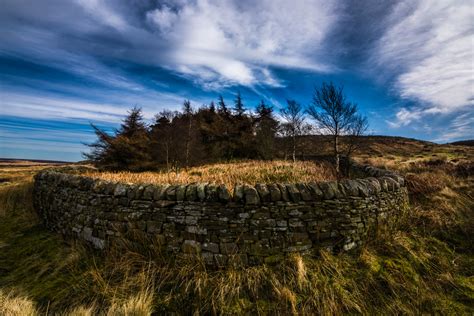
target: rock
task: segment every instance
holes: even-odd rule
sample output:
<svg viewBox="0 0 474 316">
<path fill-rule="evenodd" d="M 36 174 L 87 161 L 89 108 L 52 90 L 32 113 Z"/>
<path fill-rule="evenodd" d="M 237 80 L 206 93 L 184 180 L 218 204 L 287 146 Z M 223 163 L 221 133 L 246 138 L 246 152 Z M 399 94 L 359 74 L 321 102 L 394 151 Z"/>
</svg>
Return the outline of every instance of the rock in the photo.
<svg viewBox="0 0 474 316">
<path fill-rule="evenodd" d="M 323 199 L 324 195 L 317 182 L 311 182 L 307 184 L 308 187 L 314 200 L 319 200 Z"/>
<path fill-rule="evenodd" d="M 184 201 L 185 199 L 185 197 L 187 185 L 178 185 L 176 191 L 176 200 L 179 201 Z"/>
<path fill-rule="evenodd" d="M 278 182 L 278 187 L 280 190 L 281 196 L 281 200 L 286 201 L 290 201 L 290 199 L 289 194 L 287 190 L 286 185 L 279 183 Z"/>
<path fill-rule="evenodd" d="M 122 196 L 126 196 L 127 194 L 127 186 L 124 184 L 117 184 L 114 191 L 113 192 L 114 196 L 118 196 L 118 197 Z"/>
<path fill-rule="evenodd" d="M 301 197 L 303 201 L 308 201 L 312 200 L 312 198 L 311 193 L 309 189 L 305 184 L 301 183 L 297 183 L 296 185 L 298 190 L 299 190 Z"/>
<path fill-rule="evenodd" d="M 234 243 L 220 243 L 220 252 L 223 254 L 236 254 L 238 251 L 238 246 Z"/>
<path fill-rule="evenodd" d="M 236 185 L 234 188 L 234 201 L 239 202 L 243 201 L 244 199 L 244 187 L 241 185 Z"/>
<path fill-rule="evenodd" d="M 199 183 L 197 186 L 197 194 L 198 198 L 200 201 L 204 201 L 206 198 L 206 189 L 207 183 Z"/>
<path fill-rule="evenodd" d="M 218 191 L 218 186 L 214 184 L 208 184 L 206 188 L 206 201 L 216 202 L 219 200 Z"/>
<path fill-rule="evenodd" d="M 155 186 L 154 194 L 153 198 L 155 201 L 164 200 L 166 199 L 166 192 L 169 186 L 171 185 L 167 184 L 164 184 L 166 185 Z"/>
<path fill-rule="evenodd" d="M 172 201 L 176 201 L 177 193 L 176 195 L 177 187 L 179 186 L 174 185 L 170 185 L 166 190 L 166 199 Z"/>
<path fill-rule="evenodd" d="M 198 242 L 194 240 L 185 240 L 182 246 L 182 250 L 184 253 L 191 254 L 197 254 L 201 252 L 201 244 Z"/>
<path fill-rule="evenodd" d="M 196 184 L 191 184 L 187 186 L 185 195 L 185 199 L 188 201 L 195 201 L 197 198 L 197 188 Z"/>
<path fill-rule="evenodd" d="M 259 203 L 260 201 L 259 196 L 257 191 L 254 187 L 247 185 L 245 185 L 244 188 L 245 199 L 245 203 L 251 205 L 255 205 Z"/>
<path fill-rule="evenodd" d="M 281 193 L 279 188 L 278 185 L 274 184 L 268 184 L 267 187 L 268 191 L 269 189 L 270 197 L 271 201 L 279 201 L 281 198 Z"/>
<path fill-rule="evenodd" d="M 359 189 L 357 184 L 358 183 L 353 180 L 345 179 L 340 181 L 339 185 L 342 186 L 345 195 L 350 196 L 359 196 Z"/>
<path fill-rule="evenodd" d="M 261 201 L 266 202 L 272 201 L 271 200 L 270 192 L 265 184 L 264 184 L 259 183 L 255 185 L 255 189 L 256 189 L 259 195 Z"/>
<path fill-rule="evenodd" d="M 218 197 L 221 202 L 228 202 L 230 199 L 230 195 L 228 190 L 225 185 L 221 184 L 217 189 Z"/>
<path fill-rule="evenodd" d="M 210 243 L 206 242 L 202 244 L 202 250 L 207 251 L 213 253 L 219 253 L 219 245 L 216 243 L 208 242 Z"/>
<path fill-rule="evenodd" d="M 148 186 L 146 186 L 143 191 L 142 198 L 146 200 L 151 200 L 153 198 L 154 194 L 154 186 L 150 185 Z M 140 197 L 135 197 L 138 198 Z"/>
<path fill-rule="evenodd" d="M 291 199 L 293 202 L 297 202 L 301 201 L 301 194 L 298 189 L 296 185 L 297 184 L 287 184 L 286 186 L 288 193 L 291 198 Z"/>
<path fill-rule="evenodd" d="M 318 184 L 323 193 L 324 197 L 324 199 L 332 199 L 334 198 L 336 194 L 334 189 L 335 187 L 334 183 L 332 182 L 322 182 Z"/>
</svg>

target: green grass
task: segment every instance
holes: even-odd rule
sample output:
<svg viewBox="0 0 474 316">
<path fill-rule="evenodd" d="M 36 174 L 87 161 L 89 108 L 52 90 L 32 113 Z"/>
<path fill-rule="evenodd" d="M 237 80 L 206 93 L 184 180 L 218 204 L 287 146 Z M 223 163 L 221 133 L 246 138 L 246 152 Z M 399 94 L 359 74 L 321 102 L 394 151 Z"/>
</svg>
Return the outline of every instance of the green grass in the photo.
<svg viewBox="0 0 474 316">
<path fill-rule="evenodd" d="M 157 313 L 202 314 L 344 314 L 441 314 L 468 315 L 474 313 L 474 267 L 473 238 L 474 182 L 472 178 L 455 178 L 448 171 L 446 185 L 430 185 L 431 177 L 417 179 L 416 185 L 430 189 L 422 194 L 411 192 L 411 210 L 399 222 L 395 230 L 379 232 L 378 238 L 367 244 L 359 253 L 334 255 L 323 251 L 317 258 L 294 256 L 262 266 L 239 269 L 231 268 L 209 272 L 201 262 L 184 258 L 170 258 L 164 255 L 158 246 L 129 245 L 125 249 L 111 249 L 106 253 L 98 253 L 79 244 L 67 243 L 59 236 L 42 227 L 31 206 L 31 177 L 22 178 L 20 183 L 0 186 L 0 314 L 27 315 L 54 313 L 77 315 L 101 314 L 114 315 L 148 315 L 153 311 Z M 402 171 L 417 174 L 440 170 L 439 166 L 412 165 L 403 167 Z"/>
</svg>

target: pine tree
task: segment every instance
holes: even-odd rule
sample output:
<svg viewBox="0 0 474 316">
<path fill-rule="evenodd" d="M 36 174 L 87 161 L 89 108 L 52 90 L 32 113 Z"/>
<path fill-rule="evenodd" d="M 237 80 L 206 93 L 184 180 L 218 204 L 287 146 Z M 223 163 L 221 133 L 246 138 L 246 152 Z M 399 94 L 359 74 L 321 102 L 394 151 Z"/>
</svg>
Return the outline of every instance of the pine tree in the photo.
<svg viewBox="0 0 474 316">
<path fill-rule="evenodd" d="M 243 104 L 242 99 L 240 92 L 239 90 L 236 95 L 236 98 L 234 102 L 234 110 L 236 114 L 236 116 L 240 117 L 243 116 L 246 110 Z"/>
<path fill-rule="evenodd" d="M 229 115 L 230 114 L 226 104 L 225 103 L 222 95 L 219 95 L 218 108 L 218 113 L 223 116 L 228 117 Z"/>
<path fill-rule="evenodd" d="M 119 129 L 115 131 L 115 135 L 109 135 L 92 124 L 92 126 L 98 138 L 96 142 L 88 145 L 93 149 L 90 153 L 83 155 L 87 158 L 90 159 L 100 167 L 107 169 L 119 170 L 123 169 L 134 170 L 142 170 L 148 167 L 147 164 L 150 160 L 148 130 L 143 118 L 142 113 L 140 108 L 134 107 L 129 111 L 127 116 L 123 121 Z"/>
</svg>

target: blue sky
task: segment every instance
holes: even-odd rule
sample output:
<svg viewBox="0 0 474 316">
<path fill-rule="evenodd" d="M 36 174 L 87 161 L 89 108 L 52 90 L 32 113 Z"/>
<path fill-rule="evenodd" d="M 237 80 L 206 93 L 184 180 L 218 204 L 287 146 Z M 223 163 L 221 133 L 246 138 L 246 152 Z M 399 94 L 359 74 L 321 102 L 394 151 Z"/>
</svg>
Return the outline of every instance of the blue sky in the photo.
<svg viewBox="0 0 474 316">
<path fill-rule="evenodd" d="M 39 1 L 3 0 L 0 17 L 0 157 L 50 159 L 76 161 L 87 148 L 82 144 L 94 141 L 90 122 L 112 132 L 130 107 L 141 106 L 148 121 L 162 109 L 179 109 L 184 99 L 190 99 L 195 107 L 214 101 L 220 93 L 230 103 L 239 90 L 247 107 L 252 108 L 262 99 L 278 108 L 290 98 L 307 105 L 310 101 L 313 89 L 324 81 L 331 81 L 344 86 L 348 98 L 356 103 L 369 120 L 371 133 L 412 137 L 441 143 L 474 137 L 474 5 L 462 0 L 426 1 L 388 1 L 266 0 L 260 1 L 240 0 L 181 0 L 169 1 L 147 0 L 120 1 L 104 0 L 45 0 Z"/>
</svg>

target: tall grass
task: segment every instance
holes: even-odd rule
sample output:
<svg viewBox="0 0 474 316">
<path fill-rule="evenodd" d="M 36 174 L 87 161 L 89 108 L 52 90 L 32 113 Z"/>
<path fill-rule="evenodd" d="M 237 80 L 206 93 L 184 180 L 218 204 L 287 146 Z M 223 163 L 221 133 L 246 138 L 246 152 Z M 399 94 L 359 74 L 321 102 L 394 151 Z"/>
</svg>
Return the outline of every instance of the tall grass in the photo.
<svg viewBox="0 0 474 316">
<path fill-rule="evenodd" d="M 472 198 L 473 187 L 471 178 L 458 179 L 441 170 L 443 176 L 452 180 L 443 182 L 443 186 L 426 195 L 412 191 L 411 197 L 422 194 L 425 198 L 413 198 L 411 210 L 398 223 L 395 231 L 381 235 L 355 254 L 333 254 L 323 251 L 316 257 L 293 255 L 275 263 L 252 267 L 209 270 L 199 259 L 167 256 L 158 242 L 140 243 L 125 242 L 119 247 L 109 249 L 104 253 L 98 253 L 78 243 L 65 244 L 60 236 L 45 230 L 33 216 L 24 214 L 33 212 L 29 202 L 31 191 L 28 182 L 0 190 L 1 203 L 6 203 L 0 222 L 0 315 L 36 315 L 45 313 L 71 315 L 131 315 L 170 314 L 276 314 L 295 315 L 314 314 L 327 315 L 350 314 L 472 314 L 474 303 L 474 259 L 472 237 L 474 202 Z M 431 169 L 403 171 L 418 175 Z"/>
<path fill-rule="evenodd" d="M 177 184 L 186 184 L 196 182 L 205 182 L 223 184 L 231 191 L 236 184 L 248 184 L 253 185 L 257 183 L 294 182 L 305 182 L 329 180 L 333 180 L 336 178 L 333 168 L 330 164 L 322 163 L 316 163 L 308 161 L 299 161 L 295 163 L 286 161 L 245 161 L 241 162 L 213 164 L 190 168 L 186 170 L 163 172 L 143 172 L 139 173 L 125 172 L 89 172 L 84 175 L 111 181 L 118 181 L 134 183 L 149 183 L 158 184 L 162 183 Z"/>
</svg>

